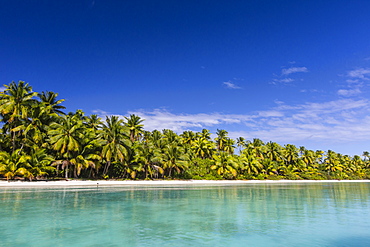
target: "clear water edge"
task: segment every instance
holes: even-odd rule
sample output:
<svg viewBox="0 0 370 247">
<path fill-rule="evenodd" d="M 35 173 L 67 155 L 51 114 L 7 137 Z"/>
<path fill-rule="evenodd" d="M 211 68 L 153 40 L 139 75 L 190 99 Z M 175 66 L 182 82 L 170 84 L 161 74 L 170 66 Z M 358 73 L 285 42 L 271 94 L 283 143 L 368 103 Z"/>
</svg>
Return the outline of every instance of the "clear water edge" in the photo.
<svg viewBox="0 0 370 247">
<path fill-rule="evenodd" d="M 322 183 L 304 184 L 257 184 L 233 186 L 201 187 L 194 186 L 148 187 L 63 188 L 45 189 L 0 189 L 0 216 L 3 222 L 0 231 L 1 246 L 177 246 L 370 246 L 370 183 Z"/>
</svg>

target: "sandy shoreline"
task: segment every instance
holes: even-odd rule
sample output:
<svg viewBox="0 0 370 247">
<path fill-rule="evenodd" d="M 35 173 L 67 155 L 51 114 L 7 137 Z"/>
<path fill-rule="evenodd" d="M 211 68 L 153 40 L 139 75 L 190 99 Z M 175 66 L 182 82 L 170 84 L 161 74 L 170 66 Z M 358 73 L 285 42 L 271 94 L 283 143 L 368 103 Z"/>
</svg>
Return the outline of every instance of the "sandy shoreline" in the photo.
<svg viewBox="0 0 370 247">
<path fill-rule="evenodd" d="M 128 180 L 122 181 L 116 181 L 98 180 L 92 181 L 70 180 L 68 181 L 38 181 L 34 182 L 14 181 L 9 182 L 5 181 L 0 181 L 0 187 L 9 187 L 16 188 L 27 187 L 25 188 L 34 187 L 42 187 L 46 188 L 53 187 L 84 187 L 97 186 L 101 187 L 112 186 L 154 186 L 152 185 L 161 186 L 187 185 L 206 186 L 238 185 L 249 184 L 271 184 L 294 183 L 354 183 L 358 182 L 365 183 L 370 183 L 370 180 L 232 180 L 228 181 L 222 180 L 166 180 L 144 181 L 132 181 Z"/>
</svg>

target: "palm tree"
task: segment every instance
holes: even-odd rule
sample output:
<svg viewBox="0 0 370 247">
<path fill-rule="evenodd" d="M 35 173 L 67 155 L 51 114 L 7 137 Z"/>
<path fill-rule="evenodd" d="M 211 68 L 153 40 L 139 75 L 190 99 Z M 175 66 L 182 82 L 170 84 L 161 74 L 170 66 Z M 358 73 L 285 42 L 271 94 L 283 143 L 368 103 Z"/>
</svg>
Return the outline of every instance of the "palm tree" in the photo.
<svg viewBox="0 0 370 247">
<path fill-rule="evenodd" d="M 239 148 L 239 152 L 240 152 L 242 148 L 246 147 L 246 141 L 244 137 L 239 137 L 236 139 L 236 143 Z"/>
<path fill-rule="evenodd" d="M 24 130 L 23 132 L 24 142 L 29 146 L 35 145 L 39 147 L 46 146 L 45 140 L 47 136 L 47 129 L 49 124 L 50 124 L 48 120 L 45 120 L 51 115 L 43 111 L 43 104 L 37 103 L 32 106 L 30 110 L 30 114 L 27 120 L 23 121 L 23 125 L 18 126 L 17 129 Z"/>
<path fill-rule="evenodd" d="M 117 116 L 113 116 L 109 117 L 106 117 L 106 121 L 103 125 L 102 130 L 98 136 L 103 140 L 102 151 L 102 158 L 106 159 L 106 164 L 103 171 L 103 175 L 106 175 L 112 162 L 118 162 L 123 163 L 125 160 L 125 158 L 128 154 L 128 149 L 130 145 L 129 141 L 129 137 L 125 133 L 123 127 L 123 120 L 118 118 Z"/>
<path fill-rule="evenodd" d="M 218 175 L 222 176 L 225 178 L 234 178 L 237 176 L 238 170 L 238 163 L 233 156 L 225 152 L 220 152 L 214 155 L 213 154 L 214 164 L 210 168 L 217 171 Z"/>
<path fill-rule="evenodd" d="M 234 140 L 229 138 L 227 138 L 225 142 L 223 150 L 226 152 L 230 154 L 233 154 L 234 152 Z"/>
<path fill-rule="evenodd" d="M 55 162 L 55 165 L 59 165 L 62 164 L 62 169 L 65 169 L 65 178 L 68 179 L 68 169 L 70 164 L 70 160 L 74 157 L 74 153 L 78 153 L 81 149 L 81 140 L 83 137 L 83 124 L 78 115 L 66 115 L 61 117 L 59 123 L 55 122 L 50 125 L 50 130 L 47 132 L 50 138 L 50 142 L 54 150 L 58 152 L 60 159 L 59 161 Z"/>
<path fill-rule="evenodd" d="M 328 174 L 331 172 L 342 171 L 343 169 L 343 167 L 340 161 L 340 156 L 339 158 L 338 154 L 331 150 L 328 150 L 327 154 L 326 155 L 324 166 L 325 170 L 329 173 Z"/>
<path fill-rule="evenodd" d="M 254 138 L 253 141 L 248 143 L 246 149 L 246 150 L 249 154 L 253 154 L 254 155 L 259 159 L 264 159 L 265 149 L 267 148 L 263 145 L 265 145 L 263 141 L 257 138 Z"/>
<path fill-rule="evenodd" d="M 258 175 L 261 171 L 263 167 L 258 158 L 255 156 L 251 154 L 246 153 L 242 153 L 239 157 L 239 161 L 241 166 L 241 169 L 247 173 L 248 174 Z"/>
<path fill-rule="evenodd" d="M 12 122 L 19 118 L 23 118 L 23 119 L 27 118 L 28 114 L 29 107 L 37 101 L 32 98 L 38 94 L 32 91 L 32 87 L 28 85 L 29 84 L 22 81 L 19 81 L 18 84 L 13 82 L 8 85 L 3 85 L 7 88 L 2 92 L 0 92 L 0 112 L 3 116 L 8 122 Z"/>
<path fill-rule="evenodd" d="M 44 111 L 48 112 L 49 113 L 53 113 L 59 115 L 65 115 L 65 113 L 60 109 L 66 109 L 64 106 L 60 105 L 61 103 L 65 101 L 64 99 L 58 100 L 57 99 L 58 93 L 56 93 L 48 91 L 44 92 L 44 91 L 36 95 L 40 98 L 41 102 L 45 107 L 44 106 Z"/>
<path fill-rule="evenodd" d="M 162 131 L 164 139 L 163 137 L 163 139 L 166 144 L 172 144 L 176 145 L 180 144 L 180 139 L 178 135 L 173 131 L 169 129 L 163 129 Z"/>
<path fill-rule="evenodd" d="M 288 145 L 285 145 L 283 150 L 282 151 L 284 159 L 286 163 L 286 165 L 293 165 L 297 162 L 298 156 L 298 151 L 297 147 L 291 144 L 286 144 Z"/>
<path fill-rule="evenodd" d="M 74 172 L 74 176 L 77 177 L 81 174 L 81 170 L 90 168 L 92 169 L 96 169 L 97 171 L 97 168 L 100 164 L 101 156 L 98 154 L 94 153 L 94 148 L 92 148 L 93 144 L 87 144 L 83 149 L 81 153 L 75 156 L 70 160 L 70 164 L 74 165 L 75 167 Z"/>
<path fill-rule="evenodd" d="M 311 150 L 304 149 L 303 152 L 302 154 L 301 152 L 301 156 L 300 159 L 308 166 L 314 163 L 315 157 L 315 153 Z"/>
<path fill-rule="evenodd" d="M 279 165 L 278 161 L 272 160 L 268 158 L 267 158 L 262 161 L 263 170 L 262 171 L 267 175 L 278 175 L 279 173 Z"/>
<path fill-rule="evenodd" d="M 267 158 L 268 158 L 272 161 L 280 161 L 282 158 L 281 151 L 282 149 L 280 145 L 275 142 L 271 142 L 271 141 L 266 144 L 266 154 L 265 154 Z"/>
<path fill-rule="evenodd" d="M 364 157 L 364 161 L 368 161 L 370 157 L 370 153 L 367 151 L 363 151 L 362 157 L 363 156 Z"/>
<path fill-rule="evenodd" d="M 27 159 L 29 159 L 29 156 L 21 154 L 21 150 L 17 150 L 14 152 L 10 153 L 3 151 L 0 152 L 0 174 L 4 175 L 5 176 L 7 180 L 12 179 L 16 176 L 19 175 L 27 177 L 31 174 L 29 170 L 25 168 L 25 164 L 27 163 Z"/>
<path fill-rule="evenodd" d="M 192 131 L 185 131 L 179 136 L 181 136 L 183 144 L 187 145 L 192 146 L 192 145 L 196 138 L 196 134 Z"/>
<path fill-rule="evenodd" d="M 145 126 L 141 124 L 144 120 L 145 119 L 141 119 L 139 116 L 132 114 L 131 113 L 130 117 L 125 117 L 126 121 L 125 125 L 129 130 L 130 134 L 130 138 L 131 142 L 137 141 L 138 140 L 140 135 L 143 131 L 143 126 Z"/>
<path fill-rule="evenodd" d="M 162 165 L 163 163 L 163 168 L 167 170 L 168 172 L 168 177 L 171 177 L 172 173 L 172 171 L 174 168 L 179 175 L 183 170 L 187 168 L 189 162 L 189 158 L 187 154 L 184 153 L 183 148 L 180 147 L 176 145 L 166 145 L 166 146 L 161 155 Z"/>
<path fill-rule="evenodd" d="M 205 129 L 202 129 L 202 131 L 197 133 L 196 134 L 198 138 L 202 138 L 206 140 L 211 140 L 211 132 L 210 134 L 209 130 Z"/>
<path fill-rule="evenodd" d="M 86 123 L 85 123 L 87 127 L 88 128 L 94 131 L 97 131 L 102 126 L 102 122 L 100 117 L 97 116 L 99 115 L 93 114 L 89 116 L 87 116 L 86 121 Z"/>
<path fill-rule="evenodd" d="M 135 148 L 136 154 L 134 160 L 136 162 L 142 165 L 145 173 L 145 179 L 156 177 L 157 179 L 159 174 L 164 174 L 164 172 L 163 168 L 158 165 L 162 162 L 161 154 L 160 151 L 155 148 L 155 146 L 151 143 L 141 143 Z"/>
<path fill-rule="evenodd" d="M 224 147 L 228 138 L 228 136 L 227 138 L 228 132 L 225 130 L 221 130 L 217 129 L 216 135 L 218 136 L 215 139 L 217 146 L 217 150 L 220 151 L 224 151 Z"/>
<path fill-rule="evenodd" d="M 213 152 L 215 149 L 214 143 L 203 138 L 197 138 L 193 143 L 193 144 L 191 147 L 196 156 L 201 158 L 203 159 L 212 157 Z"/>
<path fill-rule="evenodd" d="M 29 168 L 30 174 L 31 176 L 28 177 L 30 180 L 34 178 L 42 177 L 46 175 L 48 175 L 54 172 L 55 168 L 51 166 L 52 163 L 54 159 L 53 157 L 47 154 L 46 149 L 36 148 L 32 148 L 30 152 L 29 158 L 27 160 L 27 164 Z"/>
<path fill-rule="evenodd" d="M 150 136 L 150 140 L 153 144 L 156 147 L 160 149 L 162 149 L 164 146 L 163 136 L 161 132 L 157 130 L 153 130 Z"/>
<path fill-rule="evenodd" d="M 25 120 L 28 116 L 29 112 L 31 106 L 36 103 L 36 100 L 32 98 L 38 93 L 32 92 L 32 87 L 23 81 L 19 81 L 18 83 L 13 82 L 8 85 L 3 85 L 7 88 L 2 92 L 0 92 L 0 113 L 2 117 L 6 127 L 12 132 L 12 137 L 13 153 L 16 148 L 16 137 L 18 131 L 19 133 L 20 129 L 15 127 L 21 125 L 20 121 L 21 119 Z"/>
</svg>

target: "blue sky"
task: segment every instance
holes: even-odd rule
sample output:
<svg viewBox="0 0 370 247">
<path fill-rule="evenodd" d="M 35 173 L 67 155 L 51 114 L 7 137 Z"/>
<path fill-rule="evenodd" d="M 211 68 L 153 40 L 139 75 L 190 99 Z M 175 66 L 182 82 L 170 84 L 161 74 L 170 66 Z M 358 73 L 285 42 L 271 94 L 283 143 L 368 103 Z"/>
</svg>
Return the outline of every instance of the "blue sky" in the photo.
<svg viewBox="0 0 370 247">
<path fill-rule="evenodd" d="M 370 1 L 298 1 L 294 0 L 278 1 L 271 0 L 249 1 L 168 1 L 101 1 L 41 1 L 2 0 L 0 4 L 0 81 L 4 84 L 20 80 L 30 83 L 35 91 L 53 91 L 66 100 L 65 105 L 70 112 L 81 108 L 86 114 L 119 115 L 137 114 L 145 119 L 145 126 L 147 130 L 169 128 L 176 131 L 210 129 L 214 134 L 217 129 L 226 129 L 231 137 L 260 138 L 265 141 L 275 141 L 283 145 L 289 143 L 313 149 L 332 150 L 346 154 L 361 154 L 365 150 L 370 150 L 370 99 L 369 95 L 370 77 Z"/>
</svg>

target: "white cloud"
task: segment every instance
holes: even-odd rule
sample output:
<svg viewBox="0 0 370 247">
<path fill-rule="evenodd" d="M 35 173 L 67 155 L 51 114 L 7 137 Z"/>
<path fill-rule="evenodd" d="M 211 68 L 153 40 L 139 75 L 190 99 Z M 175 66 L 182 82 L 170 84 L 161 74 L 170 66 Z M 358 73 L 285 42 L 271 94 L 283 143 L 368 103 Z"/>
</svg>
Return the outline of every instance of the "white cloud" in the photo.
<svg viewBox="0 0 370 247">
<path fill-rule="evenodd" d="M 97 109 L 98 110 L 93 110 L 92 112 L 97 115 L 105 117 L 106 116 L 108 116 L 113 115 L 108 112 L 103 110 Z"/>
<path fill-rule="evenodd" d="M 345 81 L 349 84 L 358 84 L 360 81 L 357 79 L 348 79 Z"/>
<path fill-rule="evenodd" d="M 224 129 L 229 131 L 229 136 L 235 138 L 242 136 L 248 139 L 259 138 L 265 141 L 274 141 L 282 143 L 299 143 L 304 146 L 306 142 L 314 143 L 317 147 L 327 142 L 329 147 L 339 143 L 345 144 L 370 140 L 370 100 L 364 100 L 342 99 L 331 101 L 318 103 L 312 102 L 296 105 L 287 105 L 281 102 L 275 107 L 262 111 L 243 114 L 202 113 L 194 114 L 177 114 L 161 109 L 156 109 L 152 111 L 137 110 L 128 112 L 126 116 L 130 114 L 135 114 L 145 119 L 144 124 L 146 130 L 163 129 L 171 129 L 178 133 L 188 130 L 200 131 L 203 128 L 210 129 L 213 133 L 217 129 Z M 236 129 L 240 131 L 231 131 Z"/>
<path fill-rule="evenodd" d="M 285 78 L 281 79 L 273 79 L 272 84 L 283 83 L 287 83 L 285 84 L 290 83 L 295 81 L 295 80 L 291 78 Z"/>
<path fill-rule="evenodd" d="M 243 122 L 249 121 L 253 118 L 251 116 L 245 115 L 222 114 L 218 113 L 207 114 L 203 113 L 195 114 L 174 114 L 166 110 L 162 109 L 156 109 L 152 111 L 136 110 L 138 111 L 129 111 L 127 115 L 134 114 L 139 116 L 144 119 L 145 129 L 151 131 L 155 129 L 160 130 L 165 129 L 169 129 L 173 130 L 178 133 L 187 130 L 192 129 L 196 129 L 200 130 L 203 128 L 209 128 L 213 126 L 225 125 L 234 124 L 240 124 Z M 119 116 L 123 118 L 122 114 L 117 116 Z"/>
<path fill-rule="evenodd" d="M 304 72 L 308 72 L 308 69 L 305 67 L 293 67 L 286 69 L 282 69 L 282 75 L 288 75 L 293 73 Z"/>
<path fill-rule="evenodd" d="M 364 69 L 366 68 L 361 68 L 353 70 L 352 70 L 348 72 L 348 76 L 354 78 L 359 78 L 364 80 L 368 80 L 370 79 L 364 76 L 366 76 L 370 74 L 370 69 L 368 68 Z"/>
<path fill-rule="evenodd" d="M 356 89 L 341 89 L 337 91 L 337 94 L 341 96 L 347 96 L 345 97 L 354 96 L 362 93 L 360 89 L 358 88 L 354 88 Z"/>
<path fill-rule="evenodd" d="M 1 86 L 0 89 L 1 92 L 5 90 L 7 88 L 3 86 Z"/>
<path fill-rule="evenodd" d="M 226 81 L 228 82 L 223 82 L 223 83 L 227 88 L 234 89 L 240 89 L 242 88 L 238 86 L 230 81 Z"/>
</svg>

